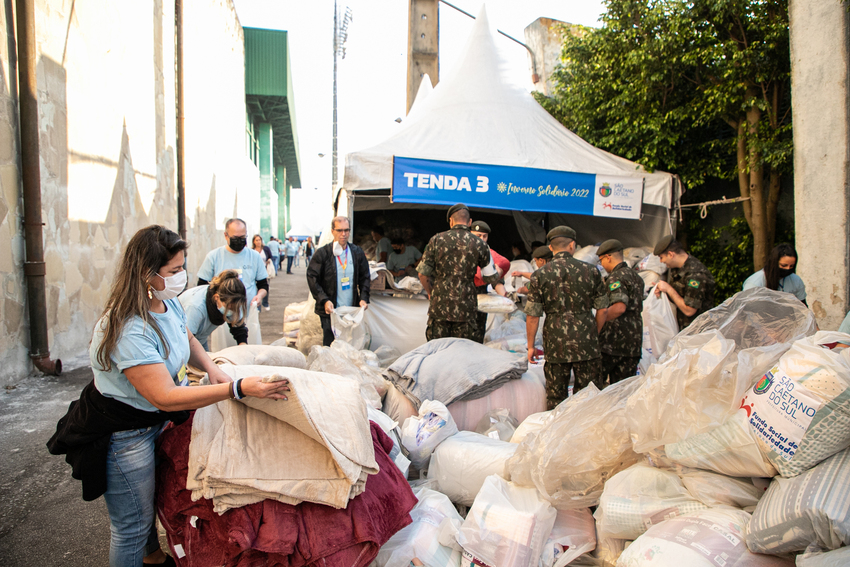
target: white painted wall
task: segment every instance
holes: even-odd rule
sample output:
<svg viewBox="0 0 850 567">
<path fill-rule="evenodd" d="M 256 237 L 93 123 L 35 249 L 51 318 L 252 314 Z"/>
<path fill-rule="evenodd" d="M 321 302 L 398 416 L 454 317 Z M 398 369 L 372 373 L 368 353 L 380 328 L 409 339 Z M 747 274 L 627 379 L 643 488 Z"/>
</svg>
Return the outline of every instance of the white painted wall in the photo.
<svg viewBox="0 0 850 567">
<path fill-rule="evenodd" d="M 137 230 L 154 222 L 177 230 L 174 16 L 174 0 L 136 0 L 132 2 L 36 0 L 36 20 L 41 168 L 50 355 L 67 363 L 87 363 L 87 351 L 93 325 L 99 318 L 124 247 Z M 236 213 L 254 226 L 259 226 L 259 182 L 257 169 L 245 156 L 244 52 L 242 31 L 231 0 L 196 0 L 185 2 L 186 208 L 190 252 L 188 262 L 191 282 L 207 250 L 222 244 L 223 221 Z M 8 50 L 8 36 L 0 44 L 0 236 L 0 262 L 0 366 L 0 382 L 8 383 L 32 372 L 28 357 L 28 320 L 22 271 L 23 251 L 17 145 L 15 73 Z M 0 10 L 0 27 L 7 35 L 13 28 Z"/>
</svg>

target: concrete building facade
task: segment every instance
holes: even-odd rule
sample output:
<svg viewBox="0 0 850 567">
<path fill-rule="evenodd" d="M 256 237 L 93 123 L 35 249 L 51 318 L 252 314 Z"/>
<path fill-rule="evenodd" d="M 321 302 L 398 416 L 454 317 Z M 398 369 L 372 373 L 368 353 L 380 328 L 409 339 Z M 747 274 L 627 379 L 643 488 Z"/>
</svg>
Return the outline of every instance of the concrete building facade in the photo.
<svg viewBox="0 0 850 567">
<path fill-rule="evenodd" d="M 85 362 L 92 329 L 100 315 L 126 243 L 138 229 L 157 222 L 177 231 L 176 148 L 175 0 L 136 0 L 129 2 L 54 0 L 36 0 L 37 68 L 41 183 L 43 210 L 49 340 L 52 358 L 62 358 L 66 365 Z M 260 228 L 260 173 L 247 149 L 243 32 L 231 0 L 196 0 L 184 3 L 185 190 L 189 279 L 191 283 L 207 251 L 224 243 L 222 232 L 224 220 L 237 215 L 248 221 L 249 233 Z M 0 382 L 9 383 L 33 371 L 28 356 L 29 332 L 23 264 L 24 253 L 18 124 L 14 2 L 6 2 L 6 12 L 0 12 L 4 40 L 0 42 L 0 257 L 0 366 Z"/>
<path fill-rule="evenodd" d="M 792 0 L 789 4 L 792 79 L 796 248 L 799 254 L 798 273 L 806 284 L 809 304 L 821 329 L 836 330 L 850 307 L 850 106 L 850 16 L 844 2 L 812 2 Z"/>
</svg>

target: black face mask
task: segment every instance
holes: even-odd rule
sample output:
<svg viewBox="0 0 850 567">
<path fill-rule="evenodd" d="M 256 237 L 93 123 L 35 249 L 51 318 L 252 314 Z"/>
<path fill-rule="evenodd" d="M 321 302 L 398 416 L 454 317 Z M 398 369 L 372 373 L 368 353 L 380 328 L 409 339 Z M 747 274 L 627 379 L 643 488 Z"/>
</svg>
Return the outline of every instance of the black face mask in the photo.
<svg viewBox="0 0 850 567">
<path fill-rule="evenodd" d="M 402 249 L 393 247 L 394 254 L 395 253 L 400 254 Z"/>
<path fill-rule="evenodd" d="M 229 247 L 236 252 L 241 252 L 245 247 L 247 243 L 247 238 L 244 236 L 237 237 L 229 237 Z"/>
<path fill-rule="evenodd" d="M 780 278 L 784 278 L 787 277 L 793 273 L 794 273 L 794 269 L 787 269 L 779 268 L 778 271 Z"/>
</svg>

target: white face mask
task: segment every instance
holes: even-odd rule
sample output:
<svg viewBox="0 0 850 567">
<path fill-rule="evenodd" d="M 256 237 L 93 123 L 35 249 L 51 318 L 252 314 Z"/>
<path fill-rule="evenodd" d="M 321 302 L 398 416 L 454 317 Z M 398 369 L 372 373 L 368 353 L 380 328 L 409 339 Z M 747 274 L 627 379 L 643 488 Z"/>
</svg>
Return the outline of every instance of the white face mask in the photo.
<svg viewBox="0 0 850 567">
<path fill-rule="evenodd" d="M 156 274 L 158 276 L 162 278 L 165 283 L 165 289 L 161 291 L 154 289 L 151 290 L 154 297 L 163 301 L 175 298 L 184 290 L 187 282 L 187 274 L 185 270 L 183 270 L 172 276 L 166 277 Z"/>
<path fill-rule="evenodd" d="M 334 241 L 333 246 L 333 252 L 335 256 L 340 256 L 344 253 L 344 249 L 343 248 L 339 243 L 338 241 Z"/>
</svg>

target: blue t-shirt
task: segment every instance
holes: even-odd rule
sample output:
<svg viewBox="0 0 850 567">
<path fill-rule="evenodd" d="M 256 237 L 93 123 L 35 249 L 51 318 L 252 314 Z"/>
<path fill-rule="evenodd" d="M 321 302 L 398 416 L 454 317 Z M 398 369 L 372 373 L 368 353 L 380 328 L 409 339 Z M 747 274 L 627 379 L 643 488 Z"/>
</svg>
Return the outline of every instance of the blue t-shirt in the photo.
<svg viewBox="0 0 850 567">
<path fill-rule="evenodd" d="M 786 277 L 779 279 L 778 291 L 781 291 L 795 295 L 801 301 L 805 300 L 807 296 L 804 282 L 797 274 L 793 273 Z M 755 287 L 766 287 L 766 283 L 764 270 L 760 270 L 746 279 L 743 285 L 743 290 L 749 289 Z"/>
<path fill-rule="evenodd" d="M 351 251 L 350 247 L 347 247 L 341 256 L 335 257 L 337 274 L 337 291 L 336 300 L 337 306 L 352 306 L 354 299 L 354 264 L 355 260 Z M 347 277 L 347 282 L 343 280 Z"/>
<path fill-rule="evenodd" d="M 268 246 L 271 252 L 272 256 L 279 256 L 280 254 L 280 244 L 276 241 L 278 240 L 274 240 L 269 242 Z"/>
<path fill-rule="evenodd" d="M 169 356 L 165 358 L 165 348 L 153 328 L 136 316 L 125 323 L 115 348 L 111 354 L 112 366 L 110 371 L 103 370 L 97 362 L 97 350 L 103 339 L 103 326 L 106 320 L 102 317 L 96 325 L 90 347 L 90 355 L 94 377 L 95 387 L 103 396 L 113 398 L 140 410 L 155 412 L 159 410 L 143 397 L 132 385 L 123 373 L 125 369 L 142 365 L 164 363 L 175 384 L 181 384 L 185 378 L 190 352 L 187 330 L 186 316 L 179 301 L 175 299 L 165 300 L 166 312 L 162 314 L 151 312 L 150 314 L 157 322 L 169 347 Z"/>
<path fill-rule="evenodd" d="M 208 282 L 221 272 L 228 269 L 236 270 L 240 275 L 240 279 L 245 287 L 247 303 L 250 304 L 257 292 L 256 281 L 268 279 L 268 275 L 263 258 L 254 250 L 246 248 L 237 254 L 232 253 L 225 247 L 220 247 L 209 252 L 203 262 L 198 272 L 198 277 Z"/>
<path fill-rule="evenodd" d="M 840 326 L 838 330 L 841 332 L 850 334 L 850 312 L 848 312 Z"/>
<path fill-rule="evenodd" d="M 178 298 L 185 312 L 186 316 L 188 329 L 202 345 L 204 344 L 217 326 L 210 321 L 206 305 L 206 296 L 209 288 L 208 284 L 188 289 L 181 294 Z"/>
<path fill-rule="evenodd" d="M 287 241 L 284 246 L 285 254 L 287 256 L 295 256 L 299 248 L 299 243 L 296 241 Z"/>
</svg>

